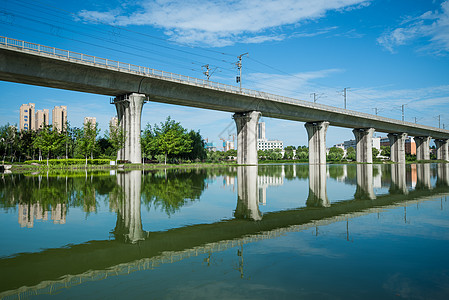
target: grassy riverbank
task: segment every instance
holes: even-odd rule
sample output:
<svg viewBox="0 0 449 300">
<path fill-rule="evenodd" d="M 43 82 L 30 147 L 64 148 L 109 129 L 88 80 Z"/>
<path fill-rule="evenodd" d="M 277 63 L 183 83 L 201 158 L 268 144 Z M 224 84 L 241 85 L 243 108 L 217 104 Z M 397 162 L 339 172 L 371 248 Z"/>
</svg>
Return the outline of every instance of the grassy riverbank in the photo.
<svg viewBox="0 0 449 300">
<path fill-rule="evenodd" d="M 51 170 L 52 171 L 65 170 L 69 171 L 96 170 L 139 170 L 165 169 L 188 168 L 203 168 L 212 167 L 233 166 L 237 166 L 236 161 L 214 162 L 216 163 L 206 162 L 191 162 L 172 164 L 155 163 L 147 164 L 132 164 L 128 163 L 124 164 L 110 165 L 108 160 L 88 160 L 87 167 L 84 159 L 82 163 L 71 160 L 66 162 L 63 160 L 51 161 L 48 166 L 46 161 L 36 162 L 17 163 L 11 164 L 10 171 L 16 173 L 25 173 Z M 258 165 L 275 164 L 308 164 L 308 161 L 300 160 L 261 160 Z M 406 164 L 421 163 L 447 163 L 446 161 L 436 160 L 429 160 L 427 161 L 407 161 Z M 359 164 L 359 163 L 352 161 L 328 161 L 327 164 Z M 374 161 L 373 164 L 394 164 L 392 161 Z M 8 163 L 4 162 L 6 166 Z"/>
</svg>

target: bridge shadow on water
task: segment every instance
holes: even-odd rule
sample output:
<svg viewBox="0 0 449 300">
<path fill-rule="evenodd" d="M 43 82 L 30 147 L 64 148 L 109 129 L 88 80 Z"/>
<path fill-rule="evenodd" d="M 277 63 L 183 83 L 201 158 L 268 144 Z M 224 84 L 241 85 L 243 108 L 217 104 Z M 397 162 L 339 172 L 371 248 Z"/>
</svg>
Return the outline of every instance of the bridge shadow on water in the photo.
<svg viewBox="0 0 449 300">
<path fill-rule="evenodd" d="M 24 177 L 19 176 L 3 177 L 0 187 L 1 203 L 3 207 L 22 205 L 58 206 L 55 199 L 65 199 L 63 205 L 82 206 L 85 211 L 95 211 L 95 195 L 103 193 L 109 196 L 110 205 L 117 213 L 116 227 L 111 231 L 113 240 L 96 241 L 33 253 L 25 253 L 0 259 L 0 297 L 15 297 L 32 293 L 41 293 L 86 281 L 101 279 L 114 275 L 152 268 L 162 263 L 178 261 L 186 257 L 223 250 L 257 240 L 276 237 L 285 233 L 343 220 L 449 194 L 449 164 L 403 164 L 381 165 L 360 164 L 331 166 L 321 165 L 290 165 L 233 167 L 214 170 L 202 169 L 187 171 L 173 171 L 143 172 L 138 170 L 120 173 L 115 176 L 105 176 L 103 181 L 95 181 L 96 176 L 85 174 L 76 179 L 70 176 L 58 176 L 57 181 L 41 175 Z M 232 177 L 237 179 L 237 195 L 234 218 L 207 224 L 198 224 L 161 231 L 145 231 L 142 225 L 141 206 L 145 204 L 158 207 L 168 214 L 175 214 L 180 208 L 188 203 L 199 201 L 212 174 Z M 309 190 L 305 206 L 286 210 L 262 213 L 258 205 L 266 201 L 266 189 L 271 185 L 282 185 L 284 180 L 308 180 Z M 353 199 L 335 202 L 329 201 L 326 184 L 329 179 L 337 180 L 357 186 Z M 385 194 L 376 194 L 373 187 L 376 180 L 378 185 L 388 190 Z M 437 179 L 432 185 L 432 177 Z M 11 186 L 20 186 L 16 190 Z"/>
</svg>

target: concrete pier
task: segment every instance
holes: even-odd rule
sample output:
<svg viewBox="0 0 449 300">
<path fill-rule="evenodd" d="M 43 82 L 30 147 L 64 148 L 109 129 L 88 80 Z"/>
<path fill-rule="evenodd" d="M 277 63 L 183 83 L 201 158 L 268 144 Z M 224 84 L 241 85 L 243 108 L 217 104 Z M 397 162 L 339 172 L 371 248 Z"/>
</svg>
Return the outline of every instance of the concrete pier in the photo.
<svg viewBox="0 0 449 300">
<path fill-rule="evenodd" d="M 237 205 L 235 210 L 234 215 L 237 219 L 245 219 L 249 220 L 258 221 L 262 219 L 262 214 L 259 209 L 259 199 L 258 176 L 258 166 L 241 166 L 237 168 L 237 178 L 238 196 Z"/>
<path fill-rule="evenodd" d="M 390 143 L 391 152 L 390 157 L 391 161 L 399 163 L 405 163 L 405 141 L 407 137 L 407 133 L 389 133 L 388 136 Z"/>
<path fill-rule="evenodd" d="M 355 199 L 359 199 L 363 200 L 372 199 L 370 200 L 376 199 L 373 187 L 373 165 L 361 164 L 357 164 L 357 185 L 356 192 L 354 196 Z"/>
<path fill-rule="evenodd" d="M 330 203 L 327 196 L 326 186 L 327 172 L 327 166 L 324 164 L 309 164 L 309 191 L 308 198 L 306 202 L 307 207 L 329 207 Z"/>
<path fill-rule="evenodd" d="M 431 177 L 430 164 L 424 163 L 426 164 L 416 164 L 417 176 L 417 181 L 416 188 L 419 189 L 425 189 L 430 190 L 432 187 L 431 181 Z"/>
<path fill-rule="evenodd" d="M 131 94 L 123 95 L 115 98 L 113 104 L 115 104 L 117 112 L 119 127 L 124 131 L 126 138 L 124 147 L 118 151 L 117 155 L 119 160 L 126 160 L 132 163 L 141 163 L 141 157 L 142 159 L 140 138 L 141 132 L 141 116 L 143 105 L 146 100 L 146 96 L 142 94 L 133 93 Z"/>
<path fill-rule="evenodd" d="M 257 126 L 261 113 L 257 111 L 249 111 L 251 112 L 239 113 L 235 113 L 233 116 L 237 129 L 237 164 L 252 165 L 258 165 L 257 142 Z"/>
<path fill-rule="evenodd" d="M 417 160 L 430 160 L 430 143 L 431 137 L 429 136 L 417 136 L 414 138 L 416 145 L 416 152 Z"/>
<path fill-rule="evenodd" d="M 446 139 L 435 139 L 435 141 L 437 157 L 438 160 L 443 160 L 448 161 L 449 159 L 448 144 L 448 140 Z"/>
<path fill-rule="evenodd" d="M 408 194 L 408 191 L 406 183 L 406 164 L 392 164 L 391 167 L 391 180 L 392 182 L 389 190 L 390 194 Z"/>
<path fill-rule="evenodd" d="M 309 143 L 309 164 L 326 164 L 326 135 L 327 129 L 330 123 L 326 121 L 322 121 L 320 122 L 311 122 L 305 123 L 305 127 L 307 131 Z"/>
<path fill-rule="evenodd" d="M 441 163 L 437 165 L 437 181 L 436 185 L 438 186 L 442 186 L 447 187 L 449 186 L 449 164 L 448 164 Z"/>
<path fill-rule="evenodd" d="M 375 129 L 373 128 L 360 128 L 356 129 L 352 129 L 356 140 L 356 161 L 364 163 L 372 163 L 373 161 L 372 154 L 372 150 L 373 144 L 372 140 Z"/>
<path fill-rule="evenodd" d="M 141 218 L 141 188 L 142 172 L 139 170 L 134 170 L 127 173 L 119 173 L 117 176 L 117 182 L 121 189 L 115 196 L 117 197 L 116 201 L 118 202 L 117 221 L 115 229 L 113 232 L 117 240 L 120 240 L 125 242 L 134 244 L 141 240 L 148 238 L 148 233 L 143 230 Z"/>
</svg>

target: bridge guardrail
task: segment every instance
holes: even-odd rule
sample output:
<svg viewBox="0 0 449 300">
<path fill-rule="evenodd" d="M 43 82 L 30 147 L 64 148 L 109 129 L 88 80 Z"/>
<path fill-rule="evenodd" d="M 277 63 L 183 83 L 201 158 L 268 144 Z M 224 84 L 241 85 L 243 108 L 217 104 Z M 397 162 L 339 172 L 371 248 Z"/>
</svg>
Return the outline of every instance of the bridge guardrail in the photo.
<svg viewBox="0 0 449 300">
<path fill-rule="evenodd" d="M 315 109 L 319 109 L 357 117 L 366 118 L 391 123 L 399 123 L 403 125 L 417 127 L 423 129 L 449 133 L 449 130 L 446 130 L 425 125 L 418 124 L 364 113 L 306 101 L 255 90 L 237 87 L 232 85 L 225 84 L 174 73 L 159 70 L 94 56 L 56 48 L 1 36 L 0 37 L 0 45 L 4 45 L 7 47 L 11 47 L 25 51 L 31 51 L 36 53 L 49 55 L 64 59 L 71 61 L 78 61 L 115 69 L 119 71 L 130 72 L 145 76 L 163 79 L 182 83 L 197 86 L 253 97 L 261 98 L 267 100 L 286 103 L 295 104 Z"/>
</svg>

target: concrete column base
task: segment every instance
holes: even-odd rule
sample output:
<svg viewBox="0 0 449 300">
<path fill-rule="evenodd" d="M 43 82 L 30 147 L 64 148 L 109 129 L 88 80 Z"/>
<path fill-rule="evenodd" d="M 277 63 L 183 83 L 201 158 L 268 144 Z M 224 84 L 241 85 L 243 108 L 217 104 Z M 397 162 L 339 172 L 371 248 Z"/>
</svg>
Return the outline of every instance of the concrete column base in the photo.
<svg viewBox="0 0 449 300">
<path fill-rule="evenodd" d="M 359 199 L 364 200 L 368 199 L 372 200 L 376 198 L 373 187 L 373 165 L 359 164 L 357 166 L 357 186 L 355 195 L 355 199 Z"/>
<path fill-rule="evenodd" d="M 449 164 L 441 164 L 441 163 L 437 165 L 437 181 L 436 186 L 439 187 L 448 187 L 449 185 Z"/>
<path fill-rule="evenodd" d="M 326 164 L 326 135 L 327 129 L 330 123 L 326 121 L 321 122 L 311 122 L 305 123 L 305 127 L 307 131 L 309 143 L 309 164 Z"/>
<path fill-rule="evenodd" d="M 390 194 L 408 194 L 408 190 L 406 184 L 406 165 L 404 164 L 391 164 L 391 177 L 392 183 L 390 187 Z"/>
<path fill-rule="evenodd" d="M 252 112 L 239 113 L 235 113 L 233 116 L 237 129 L 237 164 L 252 165 L 258 165 L 257 142 L 257 126 L 261 113 L 256 111 L 250 111 Z"/>
<path fill-rule="evenodd" d="M 418 136 L 414 138 L 416 145 L 416 152 L 417 160 L 430 160 L 430 143 L 431 137 L 429 136 L 422 136 L 418 137 Z"/>
<path fill-rule="evenodd" d="M 148 237 L 148 233 L 143 230 L 141 218 L 141 204 L 140 200 L 141 192 L 141 184 L 142 174 L 140 170 L 135 170 L 128 173 L 121 173 L 117 174 L 117 180 L 118 184 L 121 188 L 120 195 L 118 195 L 117 200 L 119 204 L 118 208 L 116 228 L 113 232 L 116 238 L 125 242 L 133 244 Z"/>
<path fill-rule="evenodd" d="M 448 144 L 448 140 L 438 139 L 435 140 L 437 159 L 439 160 L 443 160 L 448 161 L 449 159 Z"/>
<path fill-rule="evenodd" d="M 239 166 L 237 169 L 237 177 L 238 197 L 237 206 L 235 210 L 234 215 L 237 219 L 247 219 L 257 221 L 262 219 L 262 214 L 259 209 L 259 199 L 258 176 L 258 166 Z"/>
<path fill-rule="evenodd" d="M 356 140 L 356 161 L 363 163 L 372 163 L 373 161 L 372 154 L 372 150 L 373 144 L 372 140 L 375 129 L 373 128 L 362 128 L 358 129 L 352 129 Z"/>
<path fill-rule="evenodd" d="M 391 147 L 390 156 L 390 160 L 393 162 L 401 163 L 405 163 L 406 162 L 405 157 L 405 141 L 407 137 L 407 133 L 390 133 L 389 132 L 388 137 L 390 141 L 390 149 Z"/>
<path fill-rule="evenodd" d="M 329 207 L 330 203 L 327 196 L 326 186 L 327 172 L 327 166 L 324 164 L 309 164 L 309 194 L 306 203 L 307 207 Z"/>
<path fill-rule="evenodd" d="M 132 163 L 141 163 L 142 158 L 140 136 L 141 138 L 141 116 L 143 105 L 146 100 L 146 96 L 142 94 L 133 93 L 131 94 L 125 95 L 115 98 L 113 103 L 115 104 L 118 118 L 118 124 L 125 134 L 126 138 L 124 147 L 118 151 L 117 155 L 119 160 L 126 160 Z"/>
<path fill-rule="evenodd" d="M 430 164 L 424 163 L 426 164 L 416 164 L 417 180 L 416 189 L 424 189 L 429 190 L 432 188 L 431 179 Z"/>
</svg>

